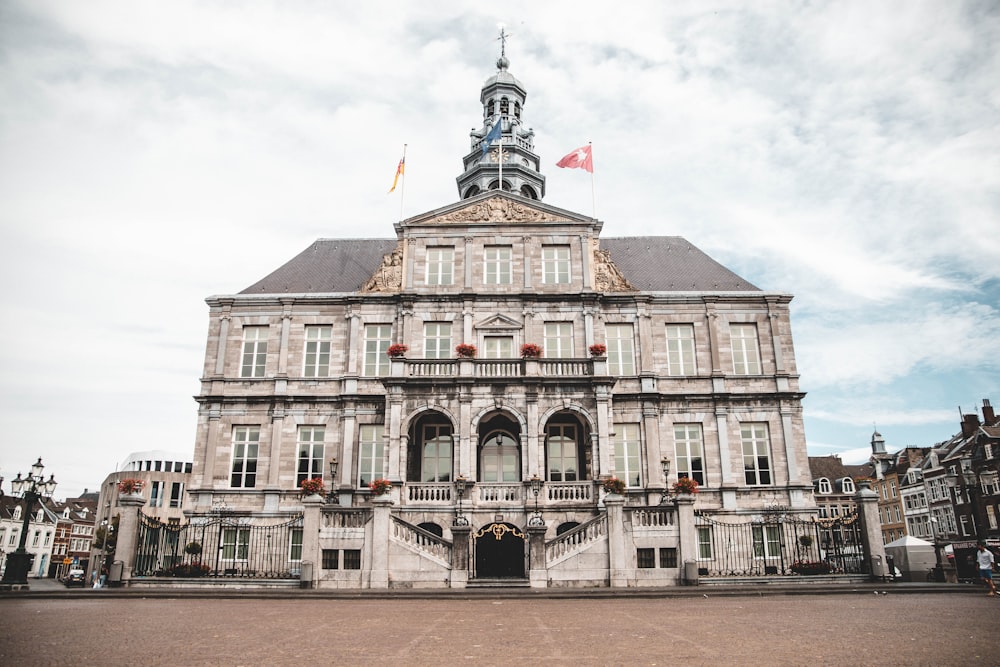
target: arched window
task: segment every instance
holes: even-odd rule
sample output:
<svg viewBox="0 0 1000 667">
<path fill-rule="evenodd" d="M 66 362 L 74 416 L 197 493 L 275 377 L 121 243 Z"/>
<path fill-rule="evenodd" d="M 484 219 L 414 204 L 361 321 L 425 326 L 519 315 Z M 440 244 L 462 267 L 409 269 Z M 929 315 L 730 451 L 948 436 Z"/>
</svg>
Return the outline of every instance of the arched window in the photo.
<svg viewBox="0 0 1000 667">
<path fill-rule="evenodd" d="M 22 511 L 20 506 L 16 506 L 13 512 L 12 518 L 15 520 L 21 519 Z"/>
<path fill-rule="evenodd" d="M 843 493 L 855 493 L 855 486 L 852 478 L 846 476 L 842 481 L 842 489 Z"/>
<path fill-rule="evenodd" d="M 568 521 L 561 524 L 557 527 L 556 532 L 556 536 L 561 535 L 575 528 L 580 525 L 579 522 L 572 521 Z"/>
<path fill-rule="evenodd" d="M 545 442 L 547 481 L 555 482 L 571 482 L 589 479 L 588 471 L 589 467 L 589 451 L 583 444 L 586 438 L 583 427 L 571 413 L 563 413 L 553 417 L 545 427 L 546 443 Z"/>
<path fill-rule="evenodd" d="M 477 185 L 473 185 L 467 189 L 464 194 L 463 199 L 470 198 L 480 193 L 480 189 Z"/>
<path fill-rule="evenodd" d="M 431 413 L 421 418 L 411 427 L 407 466 L 407 476 L 410 481 L 429 482 L 448 482 L 452 480 L 453 428 L 450 422 L 440 413 Z"/>
<path fill-rule="evenodd" d="M 500 99 L 500 114 L 505 115 L 509 113 L 509 100 L 505 97 Z"/>
<path fill-rule="evenodd" d="M 521 190 L 521 195 L 527 198 L 532 199 L 537 199 L 537 195 L 532 187 L 528 185 L 522 185 Z"/>
<path fill-rule="evenodd" d="M 495 104 L 493 99 L 488 101 L 486 108 L 486 117 L 491 119 L 494 114 L 495 108 Z"/>
<path fill-rule="evenodd" d="M 436 523 L 430 522 L 424 522 L 419 524 L 418 523 L 418 527 L 439 537 L 443 537 L 443 530 L 441 526 Z"/>
<path fill-rule="evenodd" d="M 832 487 L 829 479 L 825 478 L 821 478 L 818 482 L 818 493 L 823 494 L 830 494 L 832 491 Z"/>
<path fill-rule="evenodd" d="M 514 104 L 514 114 L 515 118 L 520 118 L 521 111 L 521 107 L 519 102 L 515 101 Z"/>
<path fill-rule="evenodd" d="M 517 441 L 507 432 L 498 430 L 487 434 L 480 447 L 480 479 L 484 482 L 511 482 L 521 480 L 520 451 Z"/>
<path fill-rule="evenodd" d="M 494 180 L 490 182 L 488 189 L 493 190 L 498 189 L 499 180 Z M 504 181 L 503 186 L 503 190 L 509 192 L 511 191 L 511 186 L 508 181 Z"/>
</svg>

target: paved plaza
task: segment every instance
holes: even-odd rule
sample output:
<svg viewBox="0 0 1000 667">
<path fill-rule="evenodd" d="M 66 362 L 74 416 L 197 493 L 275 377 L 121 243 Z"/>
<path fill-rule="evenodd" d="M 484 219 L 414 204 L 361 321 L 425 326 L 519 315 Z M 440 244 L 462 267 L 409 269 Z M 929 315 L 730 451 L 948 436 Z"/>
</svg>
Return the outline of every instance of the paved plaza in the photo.
<svg viewBox="0 0 1000 667">
<path fill-rule="evenodd" d="M 1000 664 L 1000 600 L 972 594 L 852 594 L 753 596 L 723 596 L 705 592 L 708 597 L 664 598 L 629 597 L 568 599 L 532 598 L 363 599 L 262 599 L 104 598 L 0 599 L 0 664 L 7 665 L 262 665 L 325 665 L 345 662 L 378 665 L 870 665 Z"/>
</svg>

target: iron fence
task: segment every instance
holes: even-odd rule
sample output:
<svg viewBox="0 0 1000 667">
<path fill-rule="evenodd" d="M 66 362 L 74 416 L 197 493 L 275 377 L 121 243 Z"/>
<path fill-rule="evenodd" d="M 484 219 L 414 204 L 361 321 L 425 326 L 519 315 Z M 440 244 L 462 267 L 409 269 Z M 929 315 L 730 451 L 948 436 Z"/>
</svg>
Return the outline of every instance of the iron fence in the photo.
<svg viewBox="0 0 1000 667">
<path fill-rule="evenodd" d="M 256 524 L 243 517 L 212 516 L 192 518 L 189 523 L 182 525 L 161 522 L 140 512 L 140 517 L 133 576 L 142 577 L 166 576 L 183 577 L 241 577 L 274 579 L 297 578 L 301 569 L 302 546 L 302 515 L 276 524 L 264 525 Z"/>
<path fill-rule="evenodd" d="M 868 572 L 857 513 L 828 519 L 800 519 L 769 511 L 748 521 L 728 523 L 701 512 L 696 512 L 699 575 L 710 577 L 846 574 L 863 574 Z"/>
</svg>

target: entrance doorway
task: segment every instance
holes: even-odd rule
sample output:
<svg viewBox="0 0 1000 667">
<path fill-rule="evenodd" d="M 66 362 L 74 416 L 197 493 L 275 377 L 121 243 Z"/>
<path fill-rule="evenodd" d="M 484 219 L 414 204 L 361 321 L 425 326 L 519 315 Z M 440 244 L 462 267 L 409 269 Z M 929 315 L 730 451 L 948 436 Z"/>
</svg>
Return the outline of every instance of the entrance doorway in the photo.
<svg viewBox="0 0 1000 667">
<path fill-rule="evenodd" d="M 484 527 L 474 533 L 476 574 L 476 578 L 525 578 L 525 535 L 514 524 L 495 522 Z"/>
</svg>

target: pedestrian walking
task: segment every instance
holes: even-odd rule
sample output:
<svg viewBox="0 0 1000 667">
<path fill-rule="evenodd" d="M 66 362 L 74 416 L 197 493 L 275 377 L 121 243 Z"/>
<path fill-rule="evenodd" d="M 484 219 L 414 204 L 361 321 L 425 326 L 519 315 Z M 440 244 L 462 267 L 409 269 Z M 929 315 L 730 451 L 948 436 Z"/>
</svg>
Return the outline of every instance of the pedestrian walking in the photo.
<svg viewBox="0 0 1000 667">
<path fill-rule="evenodd" d="M 986 548 L 985 542 L 980 541 L 978 544 L 978 551 L 976 556 L 979 569 L 979 574 L 981 581 L 988 586 L 990 590 L 988 596 L 996 596 L 996 587 L 992 578 L 992 573 L 995 563 L 995 559 L 993 553 Z"/>
</svg>

